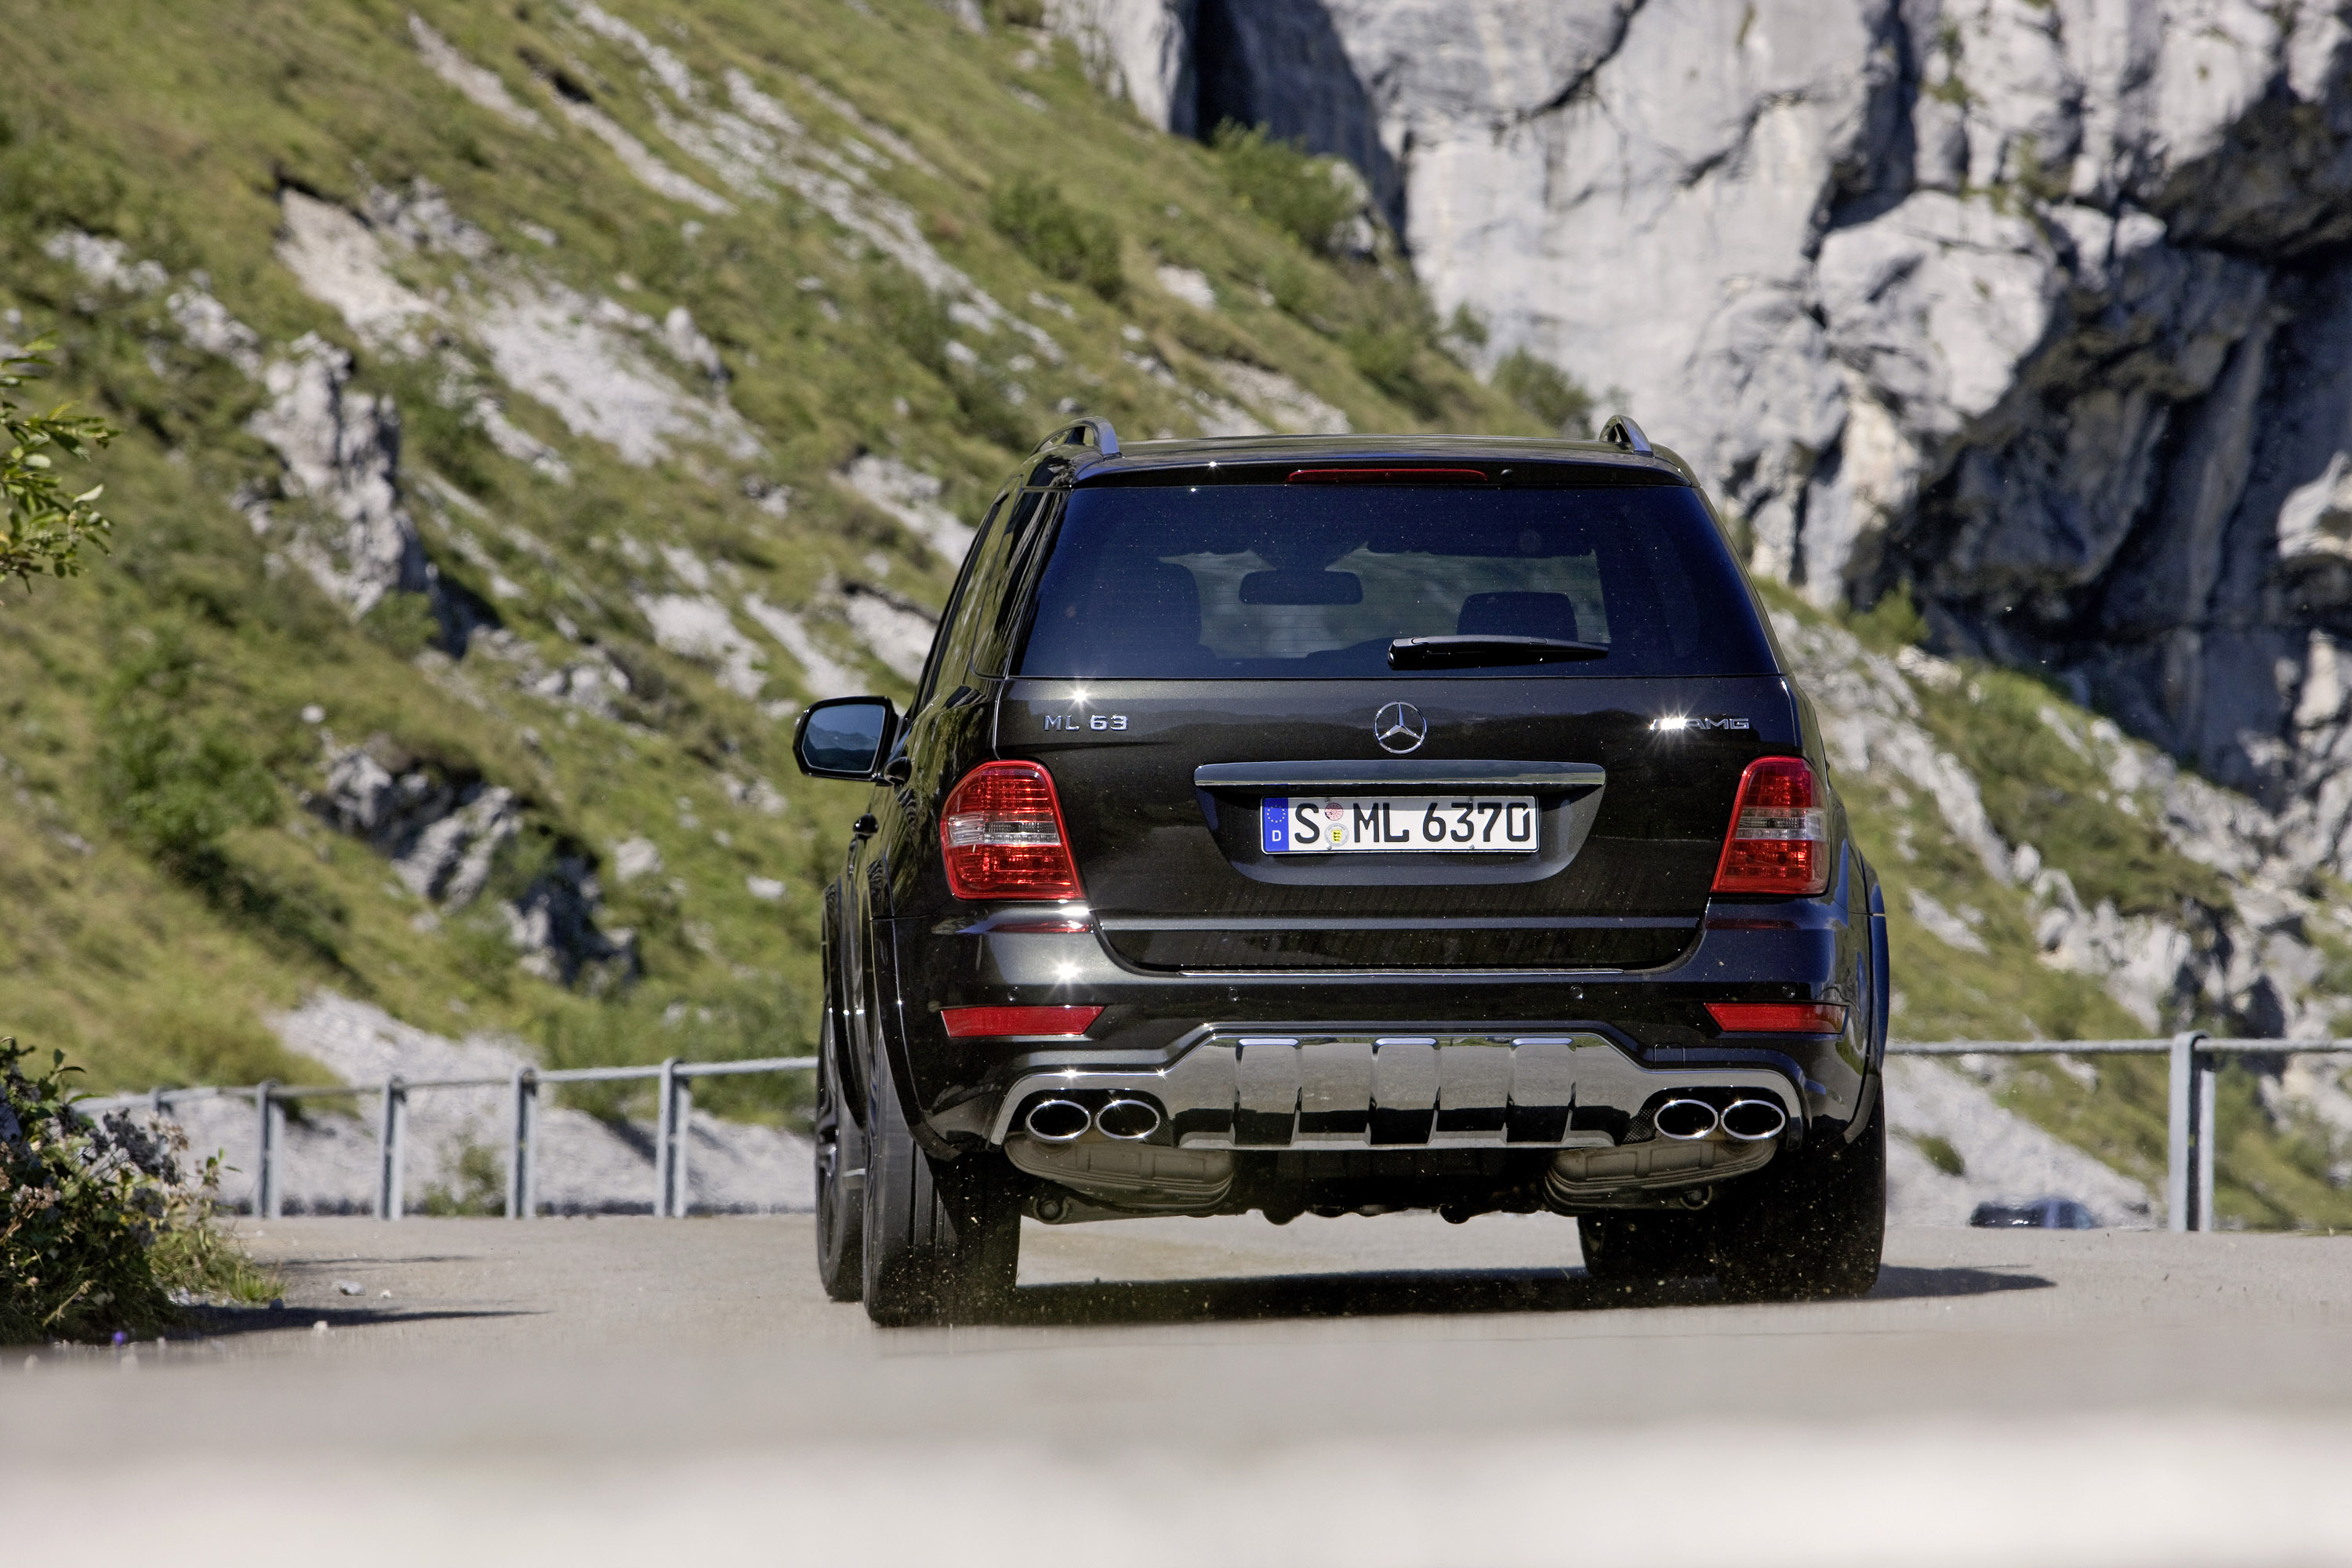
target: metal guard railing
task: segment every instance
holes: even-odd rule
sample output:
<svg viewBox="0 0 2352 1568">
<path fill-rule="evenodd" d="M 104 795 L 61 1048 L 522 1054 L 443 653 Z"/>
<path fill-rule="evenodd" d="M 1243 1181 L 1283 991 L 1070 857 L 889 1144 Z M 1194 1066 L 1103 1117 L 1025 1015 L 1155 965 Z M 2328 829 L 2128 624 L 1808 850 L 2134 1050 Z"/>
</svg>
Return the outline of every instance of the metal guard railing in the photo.
<svg viewBox="0 0 2352 1568">
<path fill-rule="evenodd" d="M 380 1096 L 378 1216 L 393 1221 L 403 1217 L 404 1128 L 407 1095 L 420 1090 L 508 1087 L 511 1092 L 505 1212 L 509 1218 L 537 1215 L 535 1172 L 538 1090 L 544 1084 L 658 1079 L 653 1213 L 663 1217 L 683 1217 L 688 1205 L 686 1128 L 693 1078 L 814 1069 L 815 1058 L 772 1058 L 727 1062 L 564 1069 L 520 1068 L 507 1079 L 389 1079 L 379 1085 L 286 1087 L 271 1082 L 247 1087 L 166 1089 L 79 1101 L 84 1112 L 145 1106 L 160 1114 L 178 1101 L 209 1097 L 250 1098 L 257 1104 L 257 1184 L 251 1211 L 268 1219 L 279 1217 L 278 1161 L 284 1135 L 284 1102 L 301 1098 Z M 2210 1231 L 2213 1227 L 2215 1103 L 2221 1058 L 2227 1055 L 2352 1054 L 2352 1039 L 2221 1038 L 2189 1030 L 2166 1038 L 2085 1040 L 1889 1042 L 1888 1053 L 1906 1056 L 2023 1055 L 2164 1055 L 2169 1058 L 2167 1213 L 2174 1231 Z"/>
<path fill-rule="evenodd" d="M 509 1076 L 410 1079 L 395 1076 L 377 1085 L 285 1086 L 270 1081 L 250 1087 L 156 1089 L 144 1094 L 81 1100 L 76 1107 L 86 1114 L 143 1107 L 160 1115 L 183 1100 L 210 1098 L 252 1099 L 257 1108 L 255 1186 L 249 1211 L 265 1220 L 281 1217 L 280 1163 L 285 1138 L 285 1104 L 296 1100 L 375 1096 L 379 1098 L 376 1215 L 388 1221 L 403 1218 L 407 1099 L 414 1092 L 443 1089 L 509 1088 L 505 1214 L 508 1218 L 535 1217 L 538 1214 L 537 1173 L 539 1091 L 543 1085 L 658 1079 L 653 1213 L 659 1217 L 684 1217 L 688 1207 L 687 1128 L 694 1079 L 815 1068 L 815 1057 L 688 1063 L 671 1058 L 655 1066 L 546 1069 L 524 1067 Z"/>
</svg>

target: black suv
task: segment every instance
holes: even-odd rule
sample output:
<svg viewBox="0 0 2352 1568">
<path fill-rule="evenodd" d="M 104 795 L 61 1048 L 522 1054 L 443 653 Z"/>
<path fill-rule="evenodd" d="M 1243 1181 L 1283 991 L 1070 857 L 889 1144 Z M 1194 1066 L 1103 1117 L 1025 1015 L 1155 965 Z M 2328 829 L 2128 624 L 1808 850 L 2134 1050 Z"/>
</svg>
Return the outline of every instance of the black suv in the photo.
<svg viewBox="0 0 2352 1568">
<path fill-rule="evenodd" d="M 839 878 L 826 891 L 817 1165 L 821 1276 L 884 1323 L 971 1321 L 1010 1299 L 1023 1215 L 1052 1225 L 1150 1215 L 1549 1212 L 1578 1216 L 1586 1268 L 1605 1280 L 1706 1276 L 1747 1297 L 1862 1294 L 1877 1277 L 1884 1215 L 1883 1055 L 1889 983 L 1881 900 L 1829 784 L 1817 723 L 1690 468 L 1619 417 L 1597 443 L 1440 437 L 1251 438 L 1120 445 L 1107 421 L 1084 419 L 1047 438 L 996 499 L 964 563 L 908 715 L 877 697 L 812 704 L 794 737 L 806 773 L 872 784 Z"/>
</svg>

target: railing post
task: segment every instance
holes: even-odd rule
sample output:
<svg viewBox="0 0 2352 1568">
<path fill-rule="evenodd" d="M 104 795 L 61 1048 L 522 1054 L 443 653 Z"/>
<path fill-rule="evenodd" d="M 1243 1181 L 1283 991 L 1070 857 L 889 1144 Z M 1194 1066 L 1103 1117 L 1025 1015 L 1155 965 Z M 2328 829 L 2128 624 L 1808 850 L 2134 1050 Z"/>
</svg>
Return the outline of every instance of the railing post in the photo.
<svg viewBox="0 0 2352 1568">
<path fill-rule="evenodd" d="M 675 1078 L 676 1108 L 671 1120 L 672 1159 L 671 1163 L 671 1217 L 688 1217 L 690 1199 L 688 1167 L 689 1138 L 692 1100 L 691 1079 L 690 1076 L 679 1075 Z"/>
<path fill-rule="evenodd" d="M 2217 1142 L 2217 1093 L 2220 1058 L 2217 1053 L 2199 1049 L 2196 1053 L 2196 1110 L 2197 1130 L 2195 1230 L 2208 1233 L 2215 1229 L 2214 1196 Z"/>
<path fill-rule="evenodd" d="M 655 1193 L 653 1213 L 657 1217 L 668 1217 L 675 1155 L 673 1131 L 677 1058 L 666 1058 L 660 1066 L 657 1088 L 657 1117 L 655 1158 Z"/>
<path fill-rule="evenodd" d="M 535 1069 L 526 1066 L 516 1070 L 513 1082 L 511 1138 L 508 1165 L 507 1217 L 528 1218 L 535 1215 L 536 1199 L 534 1177 L 536 1114 L 538 1082 Z"/>
<path fill-rule="evenodd" d="M 387 1079 L 383 1086 L 379 1130 L 379 1190 L 377 1209 L 380 1219 L 389 1222 L 402 1219 L 404 1210 L 404 1149 L 405 1085 L 397 1075 Z"/>
<path fill-rule="evenodd" d="M 282 1130 L 282 1115 L 273 1098 L 277 1080 L 266 1080 L 256 1088 L 257 1131 L 256 1164 L 251 1208 L 257 1220 L 278 1218 L 279 1209 L 276 1167 L 278 1136 Z"/>
<path fill-rule="evenodd" d="M 2196 1173 L 2200 1161 L 2200 1141 L 2199 1134 L 2199 1085 L 2196 1079 L 2202 1053 L 2197 1047 L 2206 1037 L 2204 1032 L 2190 1030 L 2174 1035 L 2169 1057 L 2167 1188 L 2168 1227 L 2175 1233 L 2203 1229 L 2198 1211 L 2200 1191 Z"/>
</svg>

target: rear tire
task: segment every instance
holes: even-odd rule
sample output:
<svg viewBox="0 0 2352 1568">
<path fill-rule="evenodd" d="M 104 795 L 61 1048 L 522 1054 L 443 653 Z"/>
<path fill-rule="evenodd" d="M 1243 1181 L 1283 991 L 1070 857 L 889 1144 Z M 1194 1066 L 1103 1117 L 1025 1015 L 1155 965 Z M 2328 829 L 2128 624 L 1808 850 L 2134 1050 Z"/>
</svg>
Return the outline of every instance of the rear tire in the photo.
<svg viewBox="0 0 2352 1568">
<path fill-rule="evenodd" d="M 1885 1115 L 1882 1091 L 1861 1134 L 1851 1142 L 1830 1135 L 1738 1182 L 1731 1183 L 1705 1216 L 1713 1234 L 1718 1277 L 1727 1291 L 1745 1300 L 1852 1300 L 1867 1294 L 1876 1282 L 1883 1255 L 1885 1202 Z"/>
<path fill-rule="evenodd" d="M 872 1075 L 863 1244 L 863 1296 L 869 1317 L 877 1324 L 892 1327 L 984 1321 L 1002 1314 L 1012 1300 L 1017 1271 L 1020 1211 L 1014 1170 L 995 1152 L 966 1153 L 952 1161 L 936 1161 L 915 1142 L 885 1059 L 877 1054 Z"/>
<path fill-rule="evenodd" d="M 837 1302 L 859 1301 L 863 1293 L 864 1194 L 866 1178 L 867 1143 L 866 1133 L 844 1101 L 838 1071 L 832 1011 L 828 1006 L 821 1029 L 814 1140 L 816 1238 L 820 1279 L 827 1298 Z"/>
</svg>

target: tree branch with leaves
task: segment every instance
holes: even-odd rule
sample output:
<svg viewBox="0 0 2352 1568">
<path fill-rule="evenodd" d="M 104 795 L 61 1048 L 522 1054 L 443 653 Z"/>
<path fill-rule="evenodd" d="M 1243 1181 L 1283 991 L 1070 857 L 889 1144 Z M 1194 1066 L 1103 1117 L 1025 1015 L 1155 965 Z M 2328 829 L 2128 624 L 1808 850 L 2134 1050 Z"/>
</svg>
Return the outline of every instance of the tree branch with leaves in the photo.
<svg viewBox="0 0 2352 1568">
<path fill-rule="evenodd" d="M 73 495 L 56 465 L 58 456 L 83 460 L 120 433 L 100 417 L 72 415 L 70 403 L 40 414 L 20 405 L 13 394 L 51 370 L 51 341 L 43 339 L 0 355 L 0 502 L 5 502 L 5 531 L 0 531 L 0 581 L 12 576 L 28 584 L 36 575 L 71 576 L 82 570 L 80 555 L 85 544 L 105 552 L 112 525 L 97 505 L 103 485 Z"/>
</svg>

